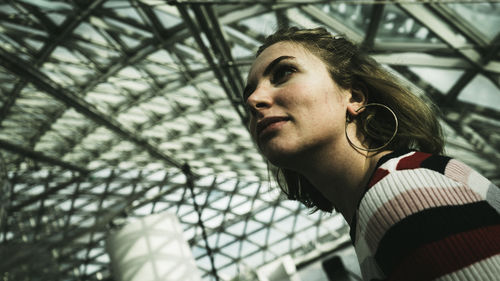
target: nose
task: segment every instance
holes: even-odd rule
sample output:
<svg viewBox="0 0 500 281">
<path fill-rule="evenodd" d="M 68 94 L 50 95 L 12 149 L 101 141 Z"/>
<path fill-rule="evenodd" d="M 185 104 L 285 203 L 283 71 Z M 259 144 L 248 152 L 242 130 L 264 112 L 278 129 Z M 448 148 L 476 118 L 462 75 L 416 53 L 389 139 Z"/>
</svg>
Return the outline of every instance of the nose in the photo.
<svg viewBox="0 0 500 281">
<path fill-rule="evenodd" d="M 256 115 L 262 111 L 262 110 L 267 109 L 271 107 L 273 102 L 270 93 L 265 88 L 261 87 L 255 89 L 249 96 L 247 100 L 247 104 L 251 110 L 252 114 Z"/>
</svg>

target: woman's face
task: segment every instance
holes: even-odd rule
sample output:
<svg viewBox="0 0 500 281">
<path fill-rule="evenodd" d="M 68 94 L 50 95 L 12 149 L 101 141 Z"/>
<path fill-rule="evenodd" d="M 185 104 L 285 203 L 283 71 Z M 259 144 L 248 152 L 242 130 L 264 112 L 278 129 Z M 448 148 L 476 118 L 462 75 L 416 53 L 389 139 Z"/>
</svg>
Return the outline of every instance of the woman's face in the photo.
<svg viewBox="0 0 500 281">
<path fill-rule="evenodd" d="M 252 135 L 263 154 L 272 163 L 279 167 L 293 169 L 306 156 L 319 151 L 327 145 L 333 145 L 345 139 L 345 133 L 346 109 L 349 96 L 347 91 L 340 88 L 331 78 L 323 61 L 298 44 L 289 42 L 280 42 L 270 46 L 259 55 L 252 66 L 248 78 L 244 94 L 244 98 L 251 112 L 250 127 Z"/>
</svg>

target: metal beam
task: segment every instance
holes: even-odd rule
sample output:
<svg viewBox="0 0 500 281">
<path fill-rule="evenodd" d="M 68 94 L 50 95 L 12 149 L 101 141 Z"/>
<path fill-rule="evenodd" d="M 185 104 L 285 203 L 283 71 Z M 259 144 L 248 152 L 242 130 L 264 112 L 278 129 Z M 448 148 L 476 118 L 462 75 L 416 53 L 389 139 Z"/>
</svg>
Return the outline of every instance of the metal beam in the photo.
<svg viewBox="0 0 500 281">
<path fill-rule="evenodd" d="M 240 94 L 243 90 L 243 82 L 240 76 L 236 75 L 232 70 L 231 66 L 234 63 L 229 46 L 225 40 L 219 23 L 211 7 L 209 7 L 200 5 L 192 7 L 198 23 L 197 27 L 202 30 L 209 42 L 214 56 L 210 58 L 220 70 L 229 83 L 231 99 L 238 100 L 240 99 Z M 228 69 L 227 66 L 231 67 Z"/>
<path fill-rule="evenodd" d="M 15 74 L 25 78 L 40 90 L 71 107 L 83 115 L 97 123 L 104 126 L 113 132 L 148 152 L 153 157 L 163 160 L 168 164 L 181 169 L 182 163 L 178 162 L 171 157 L 152 145 L 145 139 L 135 134 L 131 131 L 127 129 L 121 124 L 112 118 L 97 110 L 94 106 L 78 96 L 74 93 L 69 93 L 69 89 L 63 89 L 44 74 L 30 65 L 18 59 L 13 57 L 2 49 L 0 49 L 0 64 Z"/>
<path fill-rule="evenodd" d="M 243 6 L 236 9 L 233 7 L 226 13 L 221 10 L 223 6 L 218 10 L 223 14 L 219 18 L 220 23 L 227 24 L 242 21 L 248 18 L 250 18 L 269 12 L 270 10 L 269 8 L 260 4 L 255 4 L 250 6 Z"/>
<path fill-rule="evenodd" d="M 240 73 L 237 67 L 234 67 L 234 60 L 231 51 L 230 47 L 227 40 L 224 32 L 218 20 L 218 16 L 215 12 L 212 6 L 205 6 L 204 9 L 212 28 L 205 27 L 206 34 L 213 37 L 213 41 L 218 45 L 218 51 L 221 55 L 223 59 L 222 64 L 223 64 L 223 68 L 230 77 L 228 78 L 234 79 L 236 90 L 237 98 L 239 98 L 244 88 L 244 82 Z M 202 10 L 203 13 L 203 7 Z"/>
<path fill-rule="evenodd" d="M 438 55 L 446 55 L 455 56 L 457 55 L 454 50 L 444 43 L 438 42 L 402 42 L 380 41 L 375 43 L 373 50 L 379 52 L 423 52 L 430 53 Z"/>
<path fill-rule="evenodd" d="M 261 4 L 268 5 L 273 3 L 268 0 L 167 0 L 168 4 L 173 5 L 177 5 L 182 4 L 186 5 L 190 4 L 195 5 L 202 4 L 206 4 L 235 5 L 250 5 Z M 352 5 L 355 4 L 361 4 L 365 5 L 372 4 L 378 4 L 382 3 L 386 4 L 403 3 L 414 3 L 416 0 L 335 0 L 334 3 L 343 3 Z M 318 4 L 325 4 L 332 3 L 332 0 L 280 0 L 278 1 L 273 1 L 281 4 L 299 6 L 299 5 Z M 418 0 L 418 3 L 434 3 L 437 1 L 444 3 L 454 3 L 458 0 Z M 462 2 L 473 3 L 482 3 L 486 0 L 461 0 Z M 165 1 L 155 0 L 159 3 L 164 4 Z M 153 0 L 149 0 L 148 3 L 155 3 Z"/>
<path fill-rule="evenodd" d="M 498 72 L 496 73 L 500 73 L 500 62 L 498 61 L 492 61 L 497 58 L 500 51 L 500 33 L 498 33 L 496 37 L 492 40 L 491 41 L 488 47 L 485 51 L 485 53 L 482 58 L 482 63 L 487 66 L 486 67 L 492 64 L 496 64 L 492 67 Z M 500 86 L 497 82 L 497 87 L 498 85 L 500 89 Z"/>
<path fill-rule="evenodd" d="M 140 195 L 136 196 L 137 193 L 133 193 L 129 198 L 134 198 L 134 201 L 130 201 L 127 197 L 123 199 L 135 204 L 120 204 L 119 207 L 120 212 L 116 211 L 117 215 L 108 220 L 105 227 L 92 229 L 90 228 L 81 228 L 80 231 L 88 231 L 81 236 L 85 235 L 91 231 L 94 233 L 107 231 L 108 227 L 113 223 L 113 219 L 120 216 L 132 213 L 136 210 L 148 204 L 155 203 L 165 198 L 170 193 L 182 188 L 186 191 L 184 183 L 171 185 L 167 188 L 163 188 L 167 181 L 167 173 L 161 181 L 152 184 L 140 191 L 139 190 Z M 90 260 L 85 260 L 74 258 L 76 253 L 82 249 L 95 247 L 100 247 L 99 242 L 103 240 L 94 240 L 96 239 L 89 241 L 85 248 L 83 248 L 82 244 L 80 248 L 74 244 L 70 245 L 64 242 L 63 246 L 53 247 L 54 248 L 60 249 L 64 246 L 68 246 L 72 250 L 62 251 L 59 258 L 68 261 L 73 258 L 72 264 L 75 268 L 84 262 L 88 262 Z M 146 197 L 143 195 L 153 188 L 158 186 L 162 186 L 162 190 L 160 191 L 152 197 Z M 109 211 L 108 208 L 113 208 L 114 205 L 105 209 L 100 209 L 96 214 L 96 216 L 106 215 Z M 187 196 L 181 196 L 182 199 L 176 204 L 182 204 L 191 199 Z M 63 273 L 74 269 L 73 267 L 69 267 Z M 138 177 L 132 181 L 137 182 L 141 181 Z M 64 237 L 62 241 L 67 241 L 69 238 Z M 108 194 L 113 196 L 113 191 Z M 121 225 L 114 225 L 117 227 L 123 226 Z M 125 185 L 130 185 L 130 183 L 126 183 Z M 76 212 L 81 210 L 72 210 Z"/>
<path fill-rule="evenodd" d="M 362 44 L 362 48 L 366 50 L 370 50 L 374 47 L 375 38 L 381 22 L 385 5 L 383 4 L 376 4 L 372 6 L 370 21 L 369 25 L 366 31 L 365 37 Z"/>
<path fill-rule="evenodd" d="M 463 137 L 468 140 L 470 144 L 474 147 L 476 153 L 480 152 L 479 153 L 488 157 L 482 158 L 487 160 L 497 166 L 500 166 L 500 154 L 498 150 L 490 145 L 487 139 L 486 139 L 467 124 L 467 120 L 454 121 L 449 119 L 445 117 L 445 120 L 449 126 L 453 128 L 457 134 Z"/>
<path fill-rule="evenodd" d="M 104 73 L 101 73 L 87 84 L 85 88 L 80 91 L 79 95 L 84 96 L 98 85 L 105 81 L 125 67 L 148 56 L 150 54 L 162 47 L 169 49 L 174 42 L 181 41 L 189 37 L 190 35 L 185 24 L 182 23 L 170 29 L 163 29 L 158 21 L 154 23 L 155 15 L 147 6 L 140 2 L 137 3 L 141 9 L 138 11 L 145 11 L 146 16 L 145 18 L 152 20 L 151 27 L 155 37 L 147 40 L 143 42 L 128 54 L 130 56 L 124 56 L 114 63 L 112 63 L 112 67 L 108 68 Z M 79 46 L 70 42 L 64 42 L 68 47 L 73 48 L 80 49 Z M 187 83 L 198 80 L 191 77 L 190 79 L 184 74 L 186 84 Z M 155 91 L 156 95 L 161 92 L 169 91 L 170 88 L 164 88 L 159 91 Z M 148 98 L 141 97 L 142 102 L 143 101 L 154 96 L 150 94 Z M 228 20 L 228 22 L 235 21 L 237 20 L 234 18 Z M 188 72 L 191 74 L 194 72 Z M 169 86 L 173 86 L 170 83 Z M 131 24 L 131 22 L 126 23 Z"/>
<path fill-rule="evenodd" d="M 76 28 L 86 19 L 90 16 L 90 14 L 101 6 L 104 0 L 99 0 L 91 3 L 78 11 L 78 16 L 74 17 L 69 17 L 61 24 L 59 29 L 45 14 L 40 12 L 31 5 L 22 5 L 43 22 L 50 35 L 51 39 L 46 42 L 40 51 L 35 55 L 37 56 L 33 66 L 38 67 L 43 64 L 57 47 L 67 41 L 74 30 Z M 0 126 L 19 96 L 22 90 L 28 82 L 20 76 L 19 81 L 9 95 L 9 97 L 0 110 Z M 29 140 L 30 147 L 34 147 L 35 145 L 48 129 L 49 130 L 54 122 L 64 113 L 65 109 L 61 109 L 60 111 L 50 116 L 34 137 Z"/>
<path fill-rule="evenodd" d="M 277 20 L 279 30 L 280 29 L 286 28 L 290 26 L 290 21 L 285 11 L 281 9 L 279 9 L 275 11 L 276 18 Z"/>
<path fill-rule="evenodd" d="M 8 178 L 6 166 L 3 157 L 1 153 L 0 154 L 0 199 L 2 203 L 0 206 L 0 232 L 2 232 L 4 228 L 4 224 L 6 225 L 7 214 L 6 209 L 7 206 L 10 205 L 10 186 Z M 5 239 L 5 232 L 4 235 L 3 239 Z"/>
<path fill-rule="evenodd" d="M 476 50 L 472 48 L 469 43 L 464 42 L 451 24 L 456 21 L 452 18 L 446 18 L 452 13 L 446 13 L 441 9 L 441 16 L 445 17 L 446 21 L 441 18 L 430 10 L 427 5 L 417 4 L 398 4 L 400 8 L 404 10 L 434 33 L 472 64 L 475 69 L 468 70 L 456 83 L 447 95 L 446 102 L 455 102 L 457 97 L 462 89 L 467 84 L 480 72 L 485 70 L 485 65 L 496 56 L 499 46 L 496 46 L 500 40 L 500 36 L 498 36 L 491 42 L 490 47 L 486 54 L 482 55 Z M 500 82 L 493 75 L 487 74 L 486 75 L 500 90 Z M 483 39 L 474 38 L 480 43 L 484 45 Z M 461 28 L 457 28 L 463 31 L 466 27 L 463 23 Z M 434 6 L 435 9 L 439 10 L 438 6 Z"/>
<path fill-rule="evenodd" d="M 320 9 L 315 6 L 311 5 L 300 6 L 300 9 L 312 17 L 336 31 L 346 36 L 355 43 L 360 44 L 364 40 L 363 36 L 346 25 L 340 21 L 331 16 L 324 12 Z"/>
<path fill-rule="evenodd" d="M 392 65 L 415 66 L 443 68 L 460 69 L 475 69 L 475 67 L 466 60 L 460 57 L 439 56 L 439 55 L 411 52 L 393 52 L 389 53 L 377 51 L 369 54 L 380 63 L 385 64 Z M 489 61 L 485 66 L 485 70 L 493 74 L 500 74 L 500 61 Z"/>
<path fill-rule="evenodd" d="M 406 52 L 404 51 L 387 53 L 377 49 L 377 51 L 369 52 L 369 55 L 377 61 L 382 64 L 401 66 L 407 66 L 430 67 L 450 69 L 473 69 L 474 67 L 466 60 L 460 57 L 453 57 L 436 55 L 410 51 Z M 490 61 L 485 67 L 488 72 L 500 74 L 500 61 Z M 248 56 L 250 57 L 241 58 L 235 61 L 235 65 L 248 66 L 252 64 L 254 56 Z"/>
<path fill-rule="evenodd" d="M 472 48 L 471 45 L 463 41 L 461 37 L 452 26 L 444 21 L 424 5 L 420 4 L 398 4 L 399 7 L 431 31 L 459 53 L 472 64 L 480 68 L 482 68 L 480 53 Z"/>
<path fill-rule="evenodd" d="M 116 217 L 130 207 L 134 201 L 144 197 L 144 194 L 151 189 L 159 185 L 164 186 L 169 176 L 167 173 L 159 184 L 154 184 L 129 197 L 115 205 L 109 206 L 107 212 L 95 218 L 95 223 L 93 226 L 85 228 L 76 228 L 71 230 L 67 236 L 63 239 L 48 241 L 43 241 L 32 244 L 34 251 L 33 253 L 17 252 L 5 262 L 0 263 L 0 272 L 5 272 L 21 264 L 33 261 L 33 258 L 37 256 L 38 252 L 50 252 L 50 249 L 61 248 L 72 243 L 81 237 L 89 233 L 93 233 L 99 230 L 104 231 L 111 220 Z"/>
<path fill-rule="evenodd" d="M 449 91 L 446 97 L 446 102 L 455 102 L 458 96 L 462 90 L 469 82 L 473 80 L 475 76 L 482 71 L 479 69 L 475 68 L 466 71 L 462 76 Z M 481 64 L 485 64 L 494 58 L 496 58 L 497 54 L 500 49 L 500 35 L 497 35 L 495 39 L 493 39 L 489 47 L 481 59 Z M 500 89 L 500 81 L 494 76 L 489 73 L 484 73 L 487 78 Z"/>
<path fill-rule="evenodd" d="M 457 135 L 462 137 L 471 143 L 475 150 L 474 152 L 490 163 L 498 163 L 500 158 L 500 153 L 497 148 L 492 147 L 486 140 L 476 134 L 473 134 L 470 128 L 465 128 L 466 124 L 465 119 L 469 112 L 476 111 L 474 112 L 487 111 L 491 113 L 490 118 L 496 119 L 500 113 L 485 109 L 479 111 L 480 106 L 472 106 L 457 100 L 453 105 L 444 103 L 440 100 L 443 96 L 431 85 L 425 81 L 422 80 L 412 72 L 407 69 L 407 67 L 402 66 L 398 66 L 394 68 L 410 81 L 418 85 L 421 89 L 425 89 L 425 93 L 437 104 L 444 115 L 443 120 L 454 130 Z M 458 116 L 462 120 L 458 121 L 451 116 Z M 459 122 L 462 124 L 458 127 Z"/>
<path fill-rule="evenodd" d="M 11 152 L 17 154 L 27 157 L 34 160 L 62 167 L 62 168 L 70 170 L 79 172 L 87 175 L 90 171 L 83 167 L 67 162 L 48 156 L 40 152 L 29 149 L 9 142 L 2 139 L 0 139 L 0 148 Z"/>
<path fill-rule="evenodd" d="M 47 189 L 43 192 L 35 196 L 29 198 L 23 201 L 12 206 L 8 209 L 9 213 L 10 214 L 21 211 L 24 207 L 28 206 L 42 200 L 46 198 L 50 195 L 55 193 L 61 190 L 86 178 L 87 174 L 83 174 L 83 175 L 73 177 L 73 178 L 69 180 L 54 187 Z"/>
<path fill-rule="evenodd" d="M 478 71 L 474 69 L 469 69 L 471 70 L 466 70 L 450 89 L 446 95 L 444 99 L 444 103 L 454 103 L 457 99 L 458 96 L 463 89 L 475 78 L 478 73 Z"/>
<path fill-rule="evenodd" d="M 466 60 L 462 58 L 455 57 L 440 56 L 423 53 L 411 52 L 401 52 L 393 53 L 377 52 L 373 52 L 369 55 L 380 63 L 384 64 L 393 65 L 413 66 L 432 67 L 442 68 L 461 69 L 471 69 L 472 65 Z"/>
<path fill-rule="evenodd" d="M 466 21 L 463 17 L 446 5 L 441 3 L 433 3 L 428 6 L 440 16 L 441 16 L 443 20 L 447 22 L 457 29 L 460 33 L 480 47 L 487 47 L 489 40 L 481 32 Z"/>
<path fill-rule="evenodd" d="M 92 12 L 99 7 L 106 0 L 100 0 L 96 1 L 93 1 L 83 9 L 79 11 L 77 15 L 68 17 L 61 25 L 62 29 L 60 30 L 42 13 L 37 13 L 38 15 L 44 17 L 40 20 L 48 25 L 51 37 L 48 41 L 36 55 L 36 59 L 34 63 L 35 67 L 43 64 L 56 48 L 56 47 L 69 38 L 74 29 L 80 25 L 82 21 L 86 19 Z M 11 92 L 7 96 L 9 97 L 0 110 L 0 126 L 9 111 L 12 106 L 13 106 L 21 91 L 27 83 L 21 76 L 20 81 L 15 86 Z"/>
<path fill-rule="evenodd" d="M 230 77 L 226 76 L 228 73 L 222 70 L 225 69 L 220 67 L 212 56 L 208 48 L 205 44 L 201 36 L 201 32 L 195 22 L 189 14 L 187 8 L 190 6 L 182 5 L 177 5 L 178 9 L 189 28 L 196 42 L 215 75 L 220 85 L 224 90 L 230 102 L 242 121 L 243 124 L 246 124 L 248 119 L 246 112 L 242 110 L 241 104 L 241 100 L 239 96 L 238 88 L 235 84 L 234 85 L 235 81 L 231 81 Z"/>
<path fill-rule="evenodd" d="M 151 26 L 152 30 L 151 30 L 156 36 L 153 37 L 144 41 L 129 53 L 129 57 L 123 58 L 113 63 L 112 66 L 103 73 L 91 80 L 81 92 L 81 94 L 85 94 L 118 72 L 126 66 L 141 60 L 162 47 L 168 49 L 175 43 L 178 43 L 183 41 L 191 36 L 188 28 L 185 23 L 181 23 L 168 29 L 159 28 L 162 26 L 159 22 L 154 25 L 154 21 Z M 221 17 L 221 22 L 224 18 L 223 24 L 228 24 L 242 20 L 237 16 L 241 16 L 240 11 L 235 14 L 234 9 L 227 10 Z M 268 10 L 261 8 L 254 10 L 252 6 L 248 11 L 247 17 L 253 16 L 257 13 L 266 13 Z M 137 1 L 136 5 L 140 6 L 142 11 L 146 11 L 150 8 L 141 2 Z M 132 25 L 137 28 L 141 27 L 132 21 L 127 20 L 127 24 Z M 68 46 L 70 47 L 79 49 L 78 45 L 67 42 Z M 148 19 L 155 19 L 152 17 L 154 13 L 147 13 Z M 124 19 L 117 19 L 115 15 L 115 20 L 126 20 Z M 175 1 L 169 4 L 174 4 Z"/>
</svg>

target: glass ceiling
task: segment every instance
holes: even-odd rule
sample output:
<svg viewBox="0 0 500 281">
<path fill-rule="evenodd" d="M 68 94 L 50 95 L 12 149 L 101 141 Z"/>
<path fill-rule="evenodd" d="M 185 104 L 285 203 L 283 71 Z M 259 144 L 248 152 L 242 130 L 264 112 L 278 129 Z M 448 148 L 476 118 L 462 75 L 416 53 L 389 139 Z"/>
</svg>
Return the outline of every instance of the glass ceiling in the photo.
<svg viewBox="0 0 500 281">
<path fill-rule="evenodd" d="M 386 1 L 299 1 L 292 0 L 272 1 L 133 0 L 70 1 L 20 0 L 0 2 L 0 189 L 0 261 L 2 280 L 111 280 L 104 240 L 108 232 L 122 225 L 126 219 L 169 210 L 178 215 L 204 280 L 229 280 L 289 253 L 298 262 L 327 253 L 348 240 L 348 227 L 338 214 L 312 213 L 295 202 L 285 201 L 269 178 L 267 164 L 258 153 L 245 126 L 248 117 L 240 102 L 240 96 L 254 53 L 265 36 L 282 26 L 325 27 L 335 33 L 345 34 L 368 50 L 378 60 L 441 109 L 441 121 L 447 137 L 446 153 L 461 159 L 500 185 L 500 3 L 493 1 Z M 193 170 L 195 198 L 201 214 L 196 212 L 183 168 L 186 163 Z M 211 253 L 207 249 L 197 215 L 202 219 Z M 215 277 L 210 254 L 217 272 Z"/>
</svg>

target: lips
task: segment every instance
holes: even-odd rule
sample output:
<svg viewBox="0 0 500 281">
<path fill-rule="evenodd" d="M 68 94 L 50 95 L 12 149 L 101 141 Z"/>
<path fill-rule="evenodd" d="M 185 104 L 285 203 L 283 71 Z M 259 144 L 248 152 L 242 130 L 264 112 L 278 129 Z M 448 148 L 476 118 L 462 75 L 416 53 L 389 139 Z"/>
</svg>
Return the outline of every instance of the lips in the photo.
<svg viewBox="0 0 500 281">
<path fill-rule="evenodd" d="M 256 132 L 257 136 L 261 136 L 260 135 L 266 128 L 275 123 L 284 121 L 288 121 L 291 119 L 290 118 L 282 116 L 277 116 L 275 117 L 267 117 L 263 119 L 257 123 Z"/>
</svg>

